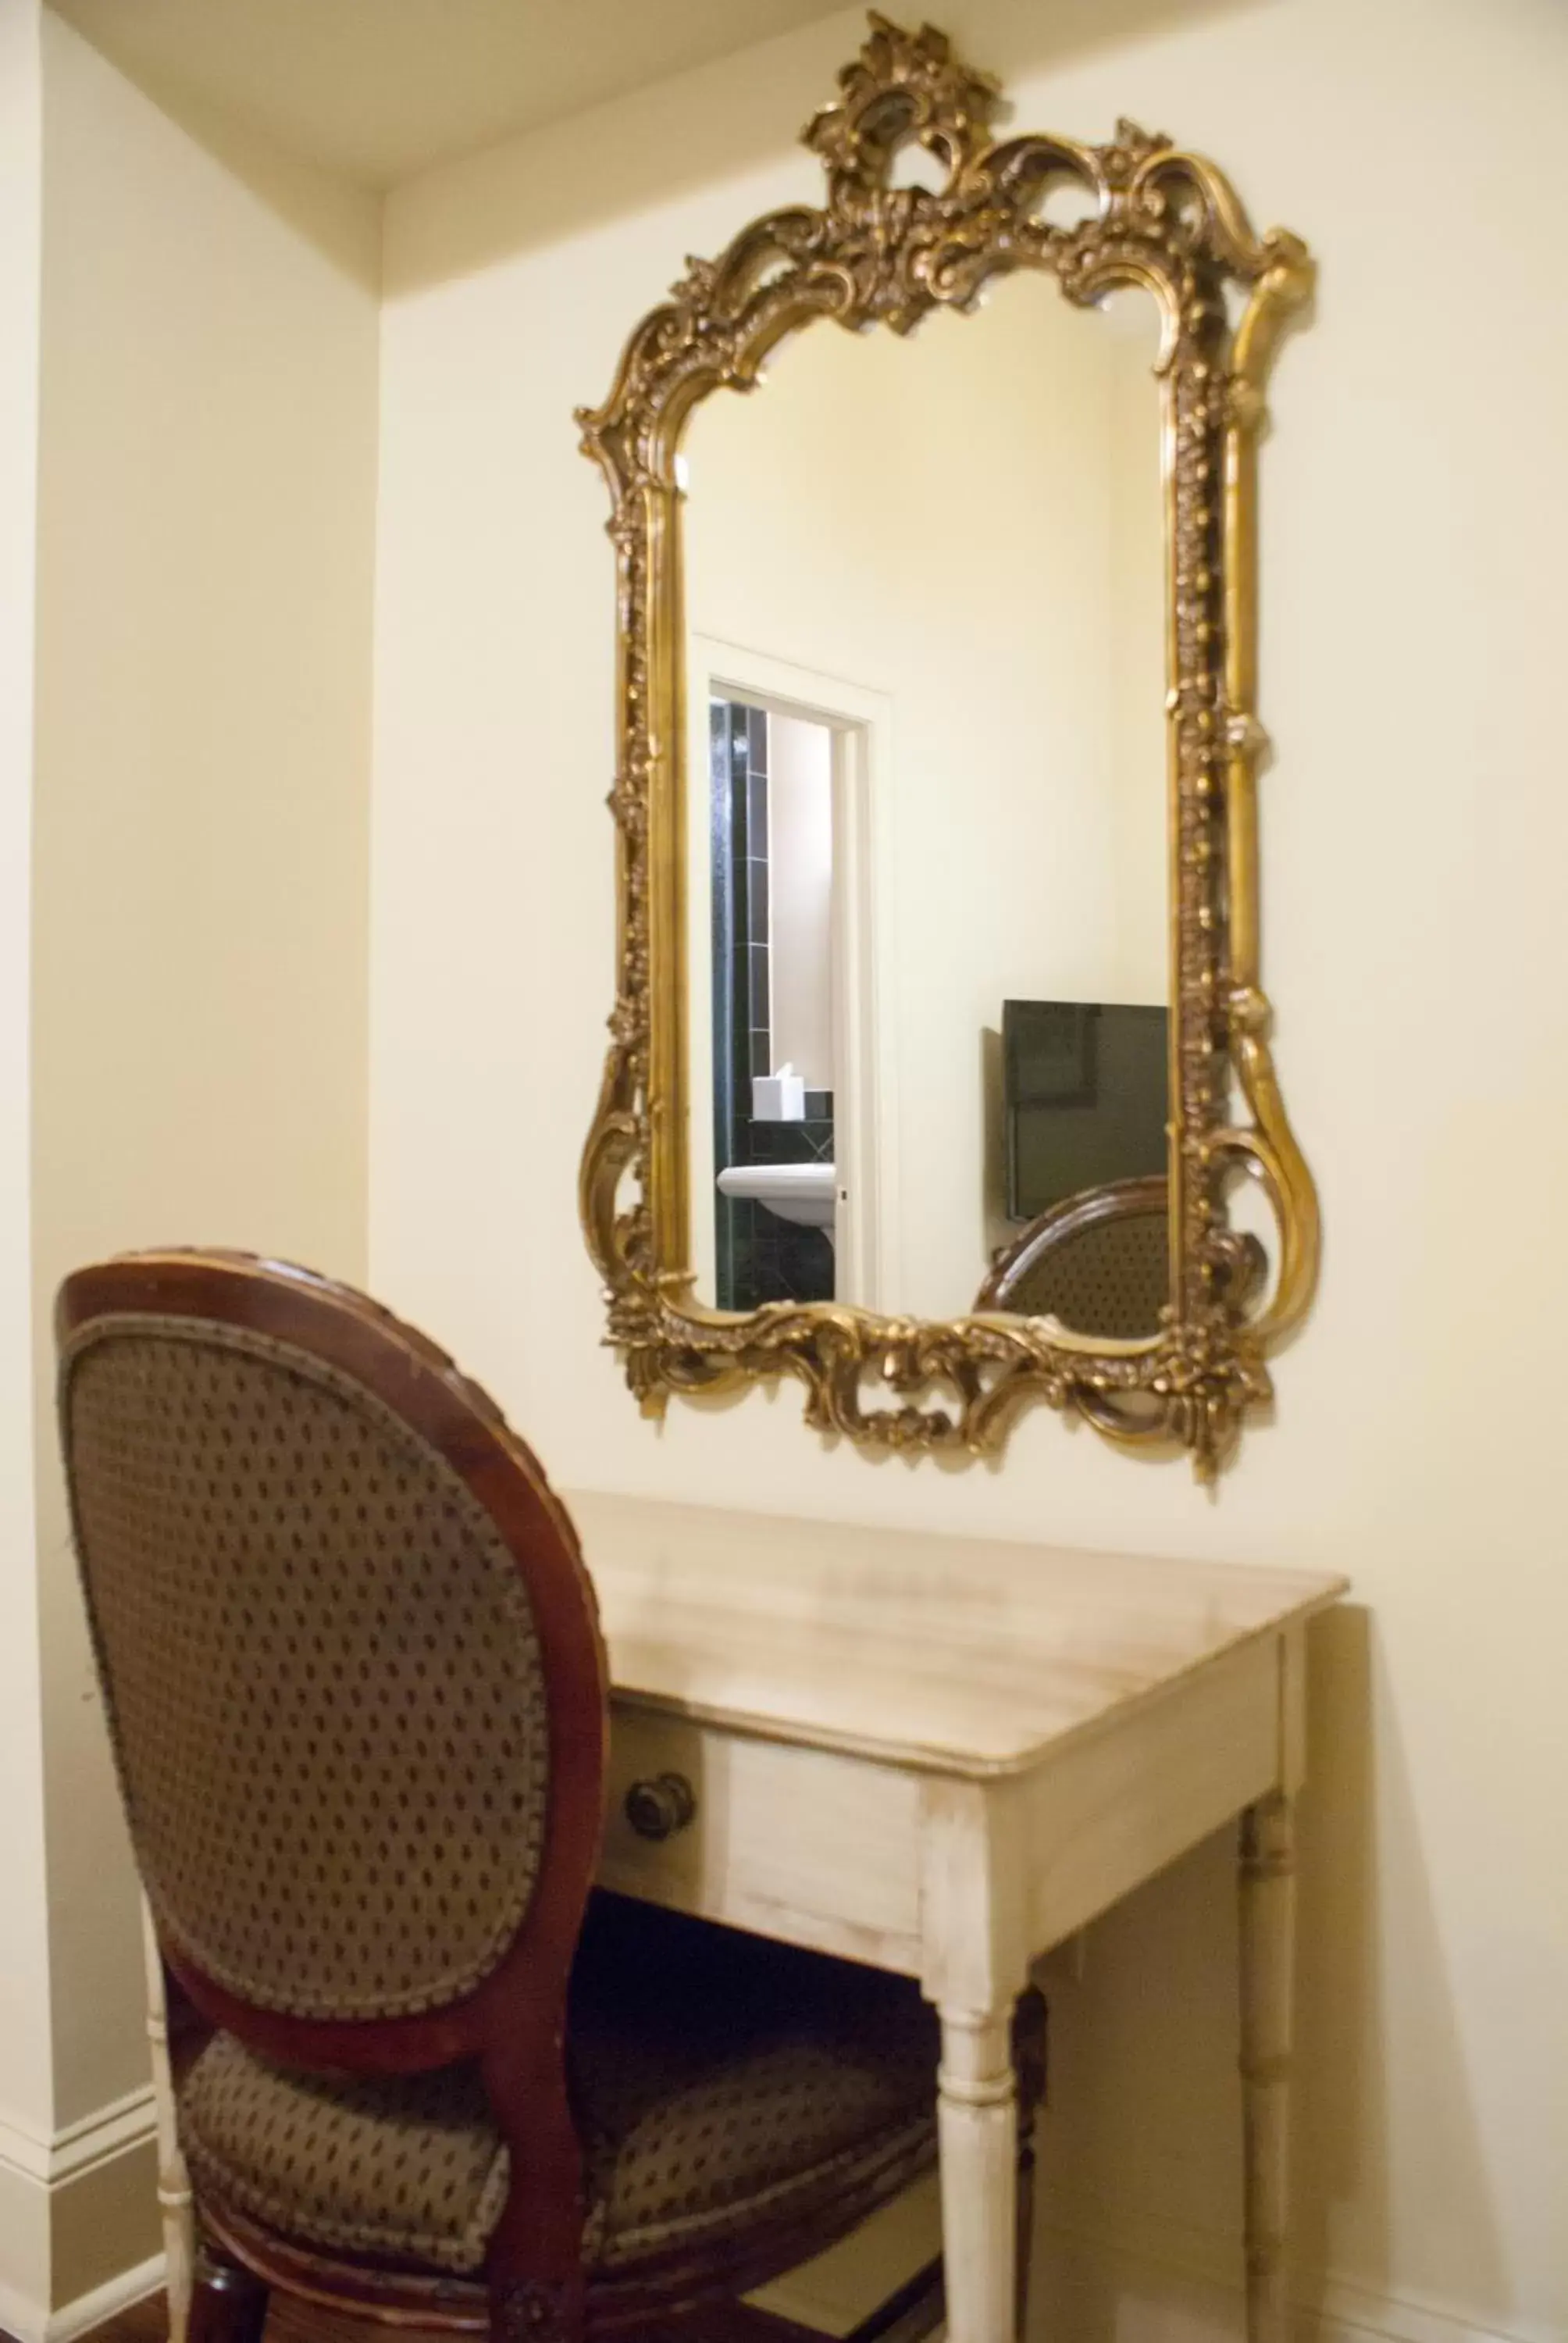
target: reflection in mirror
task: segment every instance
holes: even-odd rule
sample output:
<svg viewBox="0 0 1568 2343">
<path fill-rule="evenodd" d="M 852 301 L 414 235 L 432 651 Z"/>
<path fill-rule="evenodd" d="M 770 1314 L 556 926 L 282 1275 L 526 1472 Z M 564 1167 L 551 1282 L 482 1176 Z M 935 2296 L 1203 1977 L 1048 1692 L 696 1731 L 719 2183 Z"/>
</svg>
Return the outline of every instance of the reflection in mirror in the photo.
<svg viewBox="0 0 1568 2343">
<path fill-rule="evenodd" d="M 716 694 L 709 698 L 711 847 L 715 1295 L 720 1308 L 746 1312 L 770 1299 L 834 1300 L 835 1164 L 834 1160 L 832 730 L 812 718 Z"/>
<path fill-rule="evenodd" d="M 1047 1313 L 1093 1337 L 1151 1335 L 1169 1287 L 1164 1194 L 1166 1097 L 1165 538 L 1155 302 L 1140 290 L 1080 311 L 1039 276 L 999 279 L 972 315 L 937 309 L 909 339 L 815 324 L 777 349 L 755 397 L 715 393 L 694 412 L 686 435 L 687 789 L 692 1240 L 699 1300 L 731 1311 L 792 1297 L 943 1319 L 980 1308 Z"/>
</svg>

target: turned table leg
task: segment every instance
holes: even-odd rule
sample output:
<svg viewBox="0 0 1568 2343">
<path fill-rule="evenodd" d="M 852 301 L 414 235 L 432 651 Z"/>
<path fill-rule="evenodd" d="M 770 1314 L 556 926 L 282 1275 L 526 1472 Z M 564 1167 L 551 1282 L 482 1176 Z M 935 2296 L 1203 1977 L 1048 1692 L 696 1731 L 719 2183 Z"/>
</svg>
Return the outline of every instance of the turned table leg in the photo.
<svg viewBox="0 0 1568 2343">
<path fill-rule="evenodd" d="M 940 2006 L 941 2046 L 938 2109 L 947 2343 L 1015 2343 L 1018 2166 L 1017 2098 L 1009 2011 L 976 2013 Z"/>
<path fill-rule="evenodd" d="M 1242 1819 L 1241 1847 L 1241 2016 L 1244 2145 L 1244 2211 L 1248 2343 L 1288 2343 L 1287 2247 L 1289 2212 L 1288 2129 L 1294 1948 L 1294 1843 L 1292 1803 L 1278 1793 L 1248 1809 Z"/>
</svg>

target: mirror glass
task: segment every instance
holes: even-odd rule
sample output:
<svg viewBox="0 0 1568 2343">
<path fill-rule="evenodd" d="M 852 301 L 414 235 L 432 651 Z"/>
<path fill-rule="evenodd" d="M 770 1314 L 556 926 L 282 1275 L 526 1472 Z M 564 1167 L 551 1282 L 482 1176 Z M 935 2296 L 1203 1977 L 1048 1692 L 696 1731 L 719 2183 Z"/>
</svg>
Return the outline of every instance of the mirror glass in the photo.
<svg viewBox="0 0 1568 2343">
<path fill-rule="evenodd" d="M 684 445 L 691 1229 L 698 1300 L 730 1311 L 794 1298 L 941 1319 L 990 1307 L 1043 1314 L 1100 1339 L 1152 1334 L 1168 1289 L 1164 1190 L 1167 1104 L 1166 558 L 1156 302 L 1134 288 L 1079 310 L 1042 276 L 996 279 L 975 312 L 935 311 L 907 338 L 816 323 L 776 348 L 754 394 L 713 393 L 690 417 Z"/>
</svg>

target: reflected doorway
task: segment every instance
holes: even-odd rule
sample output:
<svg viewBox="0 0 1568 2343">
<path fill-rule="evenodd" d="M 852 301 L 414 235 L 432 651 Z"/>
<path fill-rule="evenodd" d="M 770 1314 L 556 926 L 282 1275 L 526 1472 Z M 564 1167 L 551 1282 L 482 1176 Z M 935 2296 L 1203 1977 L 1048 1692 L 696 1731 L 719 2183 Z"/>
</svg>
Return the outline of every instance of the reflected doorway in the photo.
<svg viewBox="0 0 1568 2343">
<path fill-rule="evenodd" d="M 717 693 L 709 700 L 715 1288 L 718 1307 L 745 1312 L 774 1301 L 831 1302 L 836 1294 L 835 1016 L 834 733 L 829 721 L 803 711 L 787 713 Z"/>
</svg>

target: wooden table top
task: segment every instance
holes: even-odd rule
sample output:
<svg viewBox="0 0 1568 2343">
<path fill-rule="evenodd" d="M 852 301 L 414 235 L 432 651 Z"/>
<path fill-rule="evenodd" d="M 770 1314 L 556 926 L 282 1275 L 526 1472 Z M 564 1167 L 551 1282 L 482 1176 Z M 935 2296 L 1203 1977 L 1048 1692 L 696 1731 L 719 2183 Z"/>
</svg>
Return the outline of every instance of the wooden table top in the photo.
<svg viewBox="0 0 1568 2343">
<path fill-rule="evenodd" d="M 598 1592 L 617 1703 L 653 1707 L 764 1737 L 850 1752 L 908 1768 L 979 1776 L 1026 1771 L 1063 1742 L 1120 1721 L 1177 1681 L 1251 1640 L 1276 1633 L 1337 1600 L 1347 1582 L 1332 1574 L 1111 1554 L 728 1511 L 596 1493 L 563 1493 Z"/>
</svg>

